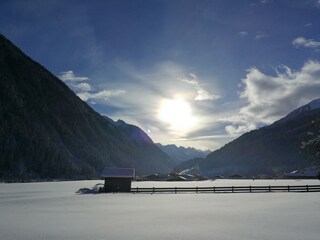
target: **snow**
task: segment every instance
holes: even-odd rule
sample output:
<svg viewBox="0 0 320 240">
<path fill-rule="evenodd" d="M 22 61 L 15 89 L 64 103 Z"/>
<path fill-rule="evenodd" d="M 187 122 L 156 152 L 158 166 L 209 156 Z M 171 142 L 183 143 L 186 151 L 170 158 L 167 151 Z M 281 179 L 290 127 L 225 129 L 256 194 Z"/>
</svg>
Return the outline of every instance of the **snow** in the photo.
<svg viewBox="0 0 320 240">
<path fill-rule="evenodd" d="M 290 180 L 282 179 L 270 180 L 258 179 L 254 180 L 242 179 L 217 179 L 219 180 L 196 181 L 189 182 L 185 181 L 177 182 L 150 181 L 142 182 L 133 182 L 132 187 L 198 187 L 208 187 L 219 186 L 223 187 L 232 186 L 263 186 L 276 185 L 280 186 L 295 185 L 320 185 L 320 181 L 311 179 L 309 180 Z"/>
<path fill-rule="evenodd" d="M 304 112 L 315 110 L 320 108 L 320 98 L 312 101 L 307 104 L 300 107 L 296 109 L 287 115 L 287 116 L 277 122 L 290 119 L 299 115 Z"/>
<path fill-rule="evenodd" d="M 309 105 L 311 110 L 313 110 L 319 108 L 320 108 L 320 99 L 316 99 L 312 101 L 307 105 Z"/>
<path fill-rule="evenodd" d="M 10 184 L 0 184 L 0 239 L 7 240 L 68 239 L 72 240 L 133 239 L 141 240 L 146 239 L 181 239 L 185 240 L 204 239 L 269 239 L 300 240 L 319 239 L 320 205 L 320 193 L 258 193 L 214 194 L 141 194 L 124 193 L 110 194 L 75 194 L 79 188 L 91 188 L 96 184 L 104 181 L 78 181 L 76 182 L 20 183 Z M 318 180 L 218 180 L 198 182 L 134 182 L 132 187 L 183 186 L 204 186 L 293 185 L 320 184 Z"/>
</svg>

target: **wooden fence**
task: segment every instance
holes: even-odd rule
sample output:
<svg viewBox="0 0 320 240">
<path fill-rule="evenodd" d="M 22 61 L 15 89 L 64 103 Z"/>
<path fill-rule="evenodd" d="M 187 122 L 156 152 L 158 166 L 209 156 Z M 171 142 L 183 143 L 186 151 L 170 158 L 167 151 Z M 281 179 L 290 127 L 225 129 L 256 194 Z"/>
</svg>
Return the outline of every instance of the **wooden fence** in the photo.
<svg viewBox="0 0 320 240">
<path fill-rule="evenodd" d="M 291 186 L 239 186 L 217 187 L 216 186 L 210 187 L 173 187 L 167 188 L 163 187 L 143 188 L 135 187 L 137 188 L 131 188 L 131 192 L 136 193 L 194 193 L 244 193 L 279 192 L 320 192 L 320 185 L 303 185 Z"/>
</svg>

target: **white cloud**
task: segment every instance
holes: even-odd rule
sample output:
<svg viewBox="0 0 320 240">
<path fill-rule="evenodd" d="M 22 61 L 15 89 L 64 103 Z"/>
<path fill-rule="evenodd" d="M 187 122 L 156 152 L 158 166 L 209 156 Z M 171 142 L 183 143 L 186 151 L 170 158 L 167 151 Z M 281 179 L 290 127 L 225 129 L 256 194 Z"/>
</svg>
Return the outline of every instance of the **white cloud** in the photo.
<svg viewBox="0 0 320 240">
<path fill-rule="evenodd" d="M 268 37 L 268 36 L 265 32 L 259 31 L 254 35 L 254 39 L 256 40 L 260 40 L 260 39 Z M 238 31 L 238 35 L 242 38 L 244 38 L 248 36 L 249 34 L 249 32 L 243 31 L 239 32 Z"/>
<path fill-rule="evenodd" d="M 245 31 L 242 31 L 238 33 L 239 36 L 243 38 L 247 36 L 249 33 Z"/>
<path fill-rule="evenodd" d="M 264 74 L 255 68 L 249 69 L 246 77 L 243 81 L 245 87 L 240 96 L 248 101 L 249 105 L 241 109 L 241 112 L 249 116 L 258 116 L 261 122 L 269 123 L 278 118 L 288 113 L 288 112 L 313 99 L 319 97 L 320 93 L 320 62 L 309 61 L 304 65 L 300 71 L 293 72 L 289 67 L 283 66 L 279 67 L 276 71 L 276 76 L 269 76 Z"/>
<path fill-rule="evenodd" d="M 292 42 L 293 46 L 299 48 L 297 47 L 314 48 L 319 48 L 320 46 L 320 42 L 318 41 L 316 41 L 312 39 L 307 39 L 303 37 L 299 37 L 295 39 Z"/>
<path fill-rule="evenodd" d="M 264 5 L 272 2 L 274 0 L 260 0 L 260 3 Z"/>
<path fill-rule="evenodd" d="M 250 131 L 256 129 L 256 125 L 253 123 L 248 123 L 250 124 L 240 125 L 227 125 L 225 128 L 226 132 L 230 135 L 232 136 L 236 136 L 242 134 L 242 133 Z"/>
<path fill-rule="evenodd" d="M 259 32 L 256 32 L 255 39 L 258 40 L 264 38 L 268 37 L 267 36 L 267 34 L 261 31 L 257 31 Z"/>
<path fill-rule="evenodd" d="M 192 73 L 188 74 L 190 75 L 191 79 L 183 79 L 182 81 L 187 83 L 193 85 L 197 93 L 197 94 L 194 99 L 194 100 L 198 101 L 211 100 L 215 100 L 221 97 L 218 95 L 211 94 L 207 91 L 201 87 L 196 75 Z"/>
<path fill-rule="evenodd" d="M 230 122 L 231 124 L 224 129 L 231 134 L 239 134 L 252 129 L 256 126 L 269 124 L 283 117 L 293 110 L 304 104 L 305 104 L 316 98 L 320 98 L 320 62 L 313 61 L 309 61 L 304 64 L 300 71 L 294 71 L 288 67 L 284 66 L 280 66 L 276 71 L 275 76 L 266 75 L 256 68 L 252 68 L 247 71 L 246 78 L 242 80 L 244 87 L 240 94 L 240 98 L 246 100 L 246 105 L 241 108 L 238 115 L 229 117 L 231 119 L 223 119 L 227 122 Z"/>
<path fill-rule="evenodd" d="M 85 92 L 89 91 L 93 90 L 92 89 L 91 85 L 82 81 L 86 81 L 90 79 L 87 77 L 83 77 L 75 76 L 74 72 L 72 70 L 68 70 L 70 71 L 61 72 L 59 76 L 58 76 L 62 81 L 66 82 L 67 85 L 76 92 L 79 91 Z"/>
<path fill-rule="evenodd" d="M 77 94 L 83 101 L 94 100 L 107 100 L 113 97 L 115 97 L 125 93 L 125 91 L 123 90 L 103 90 L 95 93 L 85 92 L 81 92 Z"/>
<path fill-rule="evenodd" d="M 312 27 L 312 23 L 308 22 L 310 23 L 305 24 L 304 27 Z"/>
<path fill-rule="evenodd" d="M 59 77 L 62 81 L 66 82 L 68 86 L 74 90 L 77 95 L 78 96 L 84 101 L 90 101 L 91 104 L 96 104 L 96 102 L 91 100 L 104 100 L 104 101 L 108 100 L 113 97 L 116 97 L 120 95 L 126 93 L 124 92 L 126 91 L 117 89 L 115 90 L 109 90 L 105 89 L 100 91 L 94 91 L 94 90 L 89 83 L 83 82 L 89 80 L 89 78 L 87 77 L 83 77 L 75 76 L 74 72 L 71 70 L 63 72 L 60 73 Z M 77 82 L 82 82 L 80 83 Z"/>
<path fill-rule="evenodd" d="M 114 107 L 118 110 L 109 116 L 114 119 L 122 118 L 126 121 L 137 125 L 143 129 L 151 129 L 151 136 L 155 141 L 166 142 L 170 139 L 173 143 L 175 139 L 184 138 L 190 134 L 209 125 L 213 125 L 213 121 L 205 121 L 209 112 L 208 108 L 212 108 L 216 105 L 212 100 L 217 99 L 219 90 L 214 84 L 215 79 L 211 79 L 200 78 L 189 70 L 184 66 L 171 61 L 159 62 L 147 69 L 138 69 L 128 62 L 116 61 L 117 66 L 124 75 L 123 78 L 128 80 L 124 83 L 117 83 L 116 88 L 125 89 L 126 93 L 118 99 L 110 99 L 106 104 Z M 181 100 L 185 102 L 190 106 L 191 118 L 198 122 L 182 130 L 179 128 L 174 128 L 173 125 L 160 119 L 159 114 L 162 108 L 162 103 L 170 100 Z"/>
<path fill-rule="evenodd" d="M 90 84 L 86 83 L 81 83 L 77 84 L 72 84 L 73 87 L 77 90 L 79 90 L 83 92 L 91 91 L 92 89 Z"/>
<path fill-rule="evenodd" d="M 68 81 L 72 82 L 79 81 L 86 81 L 90 79 L 87 77 L 83 77 L 75 76 L 74 72 L 72 70 L 68 70 L 70 71 L 61 72 L 59 76 L 58 76 L 61 80 L 65 82 Z"/>
</svg>

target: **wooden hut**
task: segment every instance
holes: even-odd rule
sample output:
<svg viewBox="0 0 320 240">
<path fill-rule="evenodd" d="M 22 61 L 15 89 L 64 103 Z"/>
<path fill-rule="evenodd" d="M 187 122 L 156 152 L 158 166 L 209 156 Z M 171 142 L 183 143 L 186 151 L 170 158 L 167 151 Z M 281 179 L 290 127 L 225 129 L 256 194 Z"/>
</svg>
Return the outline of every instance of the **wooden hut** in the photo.
<svg viewBox="0 0 320 240">
<path fill-rule="evenodd" d="M 135 173 L 135 169 L 131 168 L 105 168 L 102 173 L 101 175 L 105 180 L 104 190 L 107 192 L 130 192 L 132 179 L 134 178 Z"/>
</svg>

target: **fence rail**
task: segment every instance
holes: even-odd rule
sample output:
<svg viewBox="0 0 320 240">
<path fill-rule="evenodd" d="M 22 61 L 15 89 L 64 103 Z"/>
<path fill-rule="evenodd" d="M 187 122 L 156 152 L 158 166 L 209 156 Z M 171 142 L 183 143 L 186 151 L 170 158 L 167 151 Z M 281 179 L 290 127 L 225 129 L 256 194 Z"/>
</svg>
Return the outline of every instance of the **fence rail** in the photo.
<svg viewBox="0 0 320 240">
<path fill-rule="evenodd" d="M 320 185 L 300 185 L 292 186 L 288 185 L 286 186 L 234 186 L 222 187 L 218 186 L 208 187 L 163 187 L 141 188 L 137 187 L 135 188 L 131 188 L 131 192 L 136 193 L 194 193 L 247 193 L 270 192 L 320 192 Z"/>
</svg>

